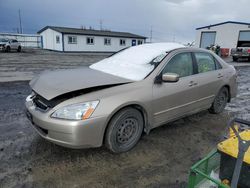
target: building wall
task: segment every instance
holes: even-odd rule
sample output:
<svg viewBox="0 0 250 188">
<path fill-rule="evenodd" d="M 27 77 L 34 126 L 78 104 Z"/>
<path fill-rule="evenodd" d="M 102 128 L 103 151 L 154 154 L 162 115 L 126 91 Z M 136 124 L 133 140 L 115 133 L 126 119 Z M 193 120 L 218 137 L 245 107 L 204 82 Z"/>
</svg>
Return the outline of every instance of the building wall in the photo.
<svg viewBox="0 0 250 188">
<path fill-rule="evenodd" d="M 115 52 L 127 47 L 132 46 L 132 40 L 134 39 L 129 38 L 125 38 L 97 36 L 90 36 L 80 35 L 64 34 L 64 51 L 77 51 L 96 52 Z M 68 37 L 71 36 L 76 36 L 77 38 L 77 44 L 69 44 L 68 41 Z M 87 37 L 94 37 L 94 43 L 93 45 L 87 44 Z M 111 40 L 111 45 L 104 45 L 104 38 L 110 38 Z M 120 43 L 120 39 L 124 39 L 126 40 L 126 44 L 125 46 L 121 46 Z M 136 41 L 136 45 L 138 40 L 142 40 L 144 44 L 144 39 L 135 39 Z"/>
<path fill-rule="evenodd" d="M 17 40 L 21 43 L 22 47 L 26 47 L 39 48 L 41 47 L 41 36 L 37 35 L 23 34 L 4 33 L 0 33 L 0 38 L 16 39 Z"/>
<path fill-rule="evenodd" d="M 250 32 L 250 28 L 246 25 L 238 24 L 228 23 L 226 24 L 210 27 L 210 29 L 206 28 L 198 30 L 196 30 L 196 40 L 195 45 L 196 47 L 200 47 L 200 43 L 201 35 L 202 32 L 212 31 L 216 31 L 215 44 L 217 44 L 223 48 L 230 48 L 228 49 L 235 48 L 237 45 L 239 35 L 239 31 L 244 31 L 249 30 Z"/>
<path fill-rule="evenodd" d="M 44 49 L 48 49 L 53 50 L 61 51 L 63 50 L 62 45 L 63 47 L 62 42 L 62 34 L 58 32 L 51 29 L 48 29 L 39 34 L 42 36 L 42 45 Z M 56 42 L 56 36 L 59 36 L 59 43 Z"/>
</svg>

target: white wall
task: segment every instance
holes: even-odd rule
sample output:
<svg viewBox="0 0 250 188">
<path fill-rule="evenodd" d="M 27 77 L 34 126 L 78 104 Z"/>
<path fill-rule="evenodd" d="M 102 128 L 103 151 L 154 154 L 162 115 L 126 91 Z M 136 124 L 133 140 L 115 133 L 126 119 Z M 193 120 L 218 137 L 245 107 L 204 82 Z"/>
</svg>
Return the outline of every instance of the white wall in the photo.
<svg viewBox="0 0 250 188">
<path fill-rule="evenodd" d="M 43 48 L 46 49 L 61 51 L 63 50 L 62 47 L 62 34 L 49 28 L 50 29 L 47 29 L 41 33 L 40 34 L 42 37 Z M 60 38 L 60 42 L 58 43 L 56 43 L 56 36 L 59 36 Z"/>
<path fill-rule="evenodd" d="M 237 45 L 239 35 L 239 31 L 249 30 L 250 32 L 250 28 L 248 28 L 248 25 L 237 24 L 229 23 L 228 23 L 226 24 L 210 27 L 210 29 L 206 28 L 198 30 L 196 30 L 196 36 L 195 45 L 196 47 L 200 47 L 201 32 L 211 31 L 215 31 L 216 33 L 215 44 L 217 44 L 223 48 L 230 48 L 228 49 L 235 48 Z"/>
<path fill-rule="evenodd" d="M 115 52 L 132 45 L 132 40 L 134 39 L 128 38 L 108 37 L 100 36 L 74 35 L 64 34 L 64 50 L 67 51 L 78 51 L 97 52 Z M 69 44 L 68 41 L 68 36 L 76 36 L 77 38 L 77 44 Z M 88 37 L 94 37 L 94 44 L 92 45 L 87 44 L 86 40 L 87 38 Z M 104 38 L 111 38 L 111 45 L 104 45 Z M 124 46 L 120 46 L 120 39 L 125 39 L 126 41 L 126 45 Z M 136 39 L 136 43 L 137 45 L 137 40 L 139 39 Z M 142 39 L 142 40 L 144 44 L 144 39 Z"/>
</svg>

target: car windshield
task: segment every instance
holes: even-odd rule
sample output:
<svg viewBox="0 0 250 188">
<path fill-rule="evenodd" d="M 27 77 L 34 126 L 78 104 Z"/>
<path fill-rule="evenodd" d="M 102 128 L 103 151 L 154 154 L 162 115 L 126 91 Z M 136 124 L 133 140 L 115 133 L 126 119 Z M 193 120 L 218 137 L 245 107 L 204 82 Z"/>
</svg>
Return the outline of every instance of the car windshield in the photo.
<svg viewBox="0 0 250 188">
<path fill-rule="evenodd" d="M 179 44 L 173 43 L 155 43 L 149 44 L 140 45 L 128 48 L 123 50 L 116 54 L 98 62 L 90 66 L 91 69 L 98 70 L 106 73 L 125 78 L 131 80 L 138 81 L 143 79 L 154 70 L 154 69 L 163 59 L 169 51 L 178 48 L 182 47 L 184 46 Z"/>
<path fill-rule="evenodd" d="M 0 42 L 8 42 L 8 40 L 3 38 L 0 38 Z"/>
</svg>

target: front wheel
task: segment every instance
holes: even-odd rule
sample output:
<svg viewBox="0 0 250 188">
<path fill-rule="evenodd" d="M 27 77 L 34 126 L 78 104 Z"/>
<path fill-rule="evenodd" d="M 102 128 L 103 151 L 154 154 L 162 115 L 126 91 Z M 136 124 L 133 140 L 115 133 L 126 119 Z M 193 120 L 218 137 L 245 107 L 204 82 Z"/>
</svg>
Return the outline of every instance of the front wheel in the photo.
<svg viewBox="0 0 250 188">
<path fill-rule="evenodd" d="M 10 46 L 7 46 L 5 51 L 8 52 L 12 51 L 11 50 Z"/>
<path fill-rule="evenodd" d="M 144 125 L 143 117 L 141 113 L 141 112 L 134 108 L 129 107 L 124 109 L 120 111 L 116 114 L 114 116 L 111 120 L 108 126 L 108 128 L 105 137 L 105 144 L 108 149 L 115 153 L 119 153 L 128 151 L 134 147 L 136 145 L 140 138 L 143 130 L 143 123 Z"/>
<path fill-rule="evenodd" d="M 21 52 L 21 46 L 19 46 L 17 50 L 17 52 Z"/>
<path fill-rule="evenodd" d="M 217 114 L 221 113 L 224 109 L 225 108 L 229 98 L 229 93 L 227 88 L 225 87 L 223 87 L 216 96 L 213 103 L 212 104 L 212 105 L 209 110 L 210 113 Z"/>
</svg>

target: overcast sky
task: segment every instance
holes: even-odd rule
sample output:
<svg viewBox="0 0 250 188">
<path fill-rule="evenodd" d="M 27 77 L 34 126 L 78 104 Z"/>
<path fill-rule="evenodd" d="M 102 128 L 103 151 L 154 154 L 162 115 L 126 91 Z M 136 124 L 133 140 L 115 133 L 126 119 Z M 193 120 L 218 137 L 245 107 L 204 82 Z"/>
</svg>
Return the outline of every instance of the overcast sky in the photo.
<svg viewBox="0 0 250 188">
<path fill-rule="evenodd" d="M 195 35 L 195 28 L 202 26 L 231 20 L 235 21 L 250 22 L 249 0 L 160 0 L 0 0 L 0 32 L 15 32 L 19 26 L 18 17 L 18 9 L 21 9 L 21 14 L 23 29 L 24 33 L 36 33 L 38 30 L 47 25 L 73 27 L 80 28 L 82 25 L 88 28 L 90 26 L 96 29 L 100 29 L 100 20 L 102 20 L 102 25 L 104 29 L 119 31 L 126 31 L 150 37 L 150 31 L 152 26 L 153 41 L 175 41 L 184 43 L 194 41 Z"/>
</svg>

